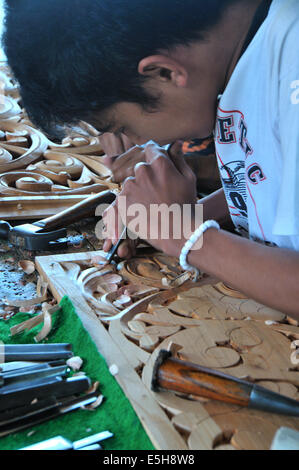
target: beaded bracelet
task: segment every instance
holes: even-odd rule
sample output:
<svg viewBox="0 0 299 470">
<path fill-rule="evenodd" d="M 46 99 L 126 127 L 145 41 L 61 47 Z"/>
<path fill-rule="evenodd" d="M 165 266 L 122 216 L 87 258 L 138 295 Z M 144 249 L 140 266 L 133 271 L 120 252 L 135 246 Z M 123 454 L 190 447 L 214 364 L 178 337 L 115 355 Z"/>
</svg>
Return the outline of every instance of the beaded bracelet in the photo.
<svg viewBox="0 0 299 470">
<path fill-rule="evenodd" d="M 190 251 L 197 242 L 203 235 L 208 229 L 213 228 L 220 230 L 220 226 L 215 220 L 209 220 L 200 225 L 200 226 L 191 236 L 184 246 L 181 252 L 179 261 L 181 266 L 183 270 L 191 272 L 195 272 L 197 279 L 199 275 L 199 270 L 189 265 L 187 261 L 188 256 Z"/>
</svg>

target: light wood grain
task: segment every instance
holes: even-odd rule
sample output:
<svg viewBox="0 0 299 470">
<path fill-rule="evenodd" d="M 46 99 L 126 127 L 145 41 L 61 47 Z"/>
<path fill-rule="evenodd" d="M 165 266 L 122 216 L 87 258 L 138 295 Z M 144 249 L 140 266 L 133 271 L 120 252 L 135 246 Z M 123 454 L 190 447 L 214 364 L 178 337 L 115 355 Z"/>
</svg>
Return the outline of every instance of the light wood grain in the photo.
<svg viewBox="0 0 299 470">
<path fill-rule="evenodd" d="M 48 282 L 58 301 L 65 292 L 71 298 L 81 319 L 109 365 L 116 362 L 120 371 L 117 380 L 131 402 L 156 448 L 163 449 L 177 448 L 184 449 L 226 450 L 237 449 L 269 449 L 275 431 L 283 425 L 299 430 L 298 419 L 264 413 L 169 392 L 154 393 L 151 389 L 152 370 L 160 349 L 174 348 L 177 357 L 241 378 L 245 378 L 279 393 L 298 399 L 299 371 L 291 364 L 292 342 L 299 337 L 299 329 L 296 325 L 288 323 L 285 314 L 270 309 L 249 299 L 230 297 L 217 289 L 217 281 L 206 277 L 196 284 L 188 283 L 180 288 L 166 290 L 160 287 L 159 291 L 125 309 L 121 319 L 110 322 L 108 332 L 71 279 L 78 277 L 78 269 L 85 269 L 93 258 L 99 256 L 100 252 L 40 257 L 36 260 L 38 269 Z M 136 281 L 136 272 L 140 282 L 152 284 L 153 279 L 159 279 L 157 272 L 152 270 L 151 260 L 141 256 L 134 259 L 134 274 L 127 279 Z M 142 268 L 138 268 L 138 260 L 142 260 Z M 61 267 L 68 263 L 68 271 Z M 153 407 L 153 413 L 148 413 L 149 407 Z"/>
</svg>

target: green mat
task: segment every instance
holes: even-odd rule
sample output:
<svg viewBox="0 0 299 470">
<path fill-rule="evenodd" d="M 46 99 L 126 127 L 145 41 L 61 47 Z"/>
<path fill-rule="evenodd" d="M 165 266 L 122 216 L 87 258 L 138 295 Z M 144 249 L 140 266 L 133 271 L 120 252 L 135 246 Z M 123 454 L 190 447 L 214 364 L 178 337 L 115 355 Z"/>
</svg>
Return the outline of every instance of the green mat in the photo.
<svg viewBox="0 0 299 470">
<path fill-rule="evenodd" d="M 111 431 L 115 436 L 103 442 L 103 448 L 109 450 L 153 450 L 154 448 L 130 403 L 125 396 L 115 379 L 110 373 L 104 360 L 98 352 L 95 345 L 76 314 L 73 306 L 68 297 L 64 297 L 61 302 L 61 310 L 53 315 L 53 327 L 48 338 L 48 343 L 70 343 L 75 356 L 80 356 L 84 361 L 81 369 L 93 382 L 100 381 L 99 389 L 105 398 L 103 403 L 94 411 L 84 410 L 78 410 L 15 434 L 0 438 L 0 450 L 15 450 L 55 436 L 60 435 L 72 441 L 106 430 Z M 7 344 L 35 343 L 34 337 L 41 328 L 41 324 L 28 332 L 12 337 L 10 335 L 10 328 L 32 317 L 32 315 L 20 313 L 8 321 L 0 320 L 0 340 Z"/>
</svg>

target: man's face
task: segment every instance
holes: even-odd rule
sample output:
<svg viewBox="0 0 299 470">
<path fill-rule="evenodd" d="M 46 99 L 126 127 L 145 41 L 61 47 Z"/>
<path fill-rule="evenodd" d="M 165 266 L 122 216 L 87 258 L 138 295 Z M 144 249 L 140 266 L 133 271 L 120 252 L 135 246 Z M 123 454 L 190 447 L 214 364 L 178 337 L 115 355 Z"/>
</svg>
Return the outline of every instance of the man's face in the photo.
<svg viewBox="0 0 299 470">
<path fill-rule="evenodd" d="M 217 103 L 217 97 L 213 94 L 193 94 L 183 92 L 172 97 L 166 96 L 163 97 L 156 110 L 150 111 L 144 110 L 139 104 L 123 102 L 113 106 L 101 116 L 95 117 L 93 122 L 94 126 L 100 130 L 104 128 L 105 132 L 111 132 L 115 134 L 125 134 L 133 144 L 141 145 L 151 140 L 163 145 L 179 140 L 191 140 L 194 138 L 204 138 L 212 134 L 214 129 Z"/>
</svg>

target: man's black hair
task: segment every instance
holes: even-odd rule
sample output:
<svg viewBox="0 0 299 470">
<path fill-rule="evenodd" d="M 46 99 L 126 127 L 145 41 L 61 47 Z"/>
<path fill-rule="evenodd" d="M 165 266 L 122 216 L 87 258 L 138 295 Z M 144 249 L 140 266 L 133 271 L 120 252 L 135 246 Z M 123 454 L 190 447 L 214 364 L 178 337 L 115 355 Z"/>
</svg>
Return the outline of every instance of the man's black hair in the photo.
<svg viewBox="0 0 299 470">
<path fill-rule="evenodd" d="M 19 84 L 24 107 L 34 123 L 48 133 L 58 125 L 72 124 L 82 120 L 88 121 L 95 112 L 100 112 L 119 102 L 128 102 L 137 103 L 146 108 L 155 109 L 157 97 L 150 96 L 143 87 L 145 78 L 138 74 L 137 66 L 141 59 L 180 44 L 187 45 L 196 40 L 203 39 L 206 32 L 219 22 L 225 9 L 238 0 L 7 0 L 6 5 L 5 32 L 3 38 L 3 45 L 10 66 Z"/>
</svg>

